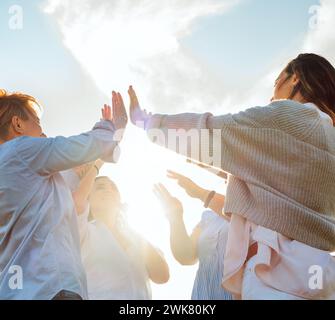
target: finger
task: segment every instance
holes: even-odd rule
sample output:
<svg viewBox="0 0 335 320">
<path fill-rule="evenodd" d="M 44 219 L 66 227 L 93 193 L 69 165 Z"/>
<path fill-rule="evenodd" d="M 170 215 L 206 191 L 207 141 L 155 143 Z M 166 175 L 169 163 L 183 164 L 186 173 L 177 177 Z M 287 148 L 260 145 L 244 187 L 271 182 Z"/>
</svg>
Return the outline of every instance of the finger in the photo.
<svg viewBox="0 0 335 320">
<path fill-rule="evenodd" d="M 159 200 L 162 202 L 166 201 L 165 200 L 163 197 L 161 192 L 159 188 L 157 188 L 159 187 L 155 185 L 153 189 L 153 192 L 158 199 Z"/>
<path fill-rule="evenodd" d="M 105 119 L 108 120 L 110 119 L 109 114 L 109 109 L 110 107 L 106 104 L 105 103 L 104 108 Z"/>
<path fill-rule="evenodd" d="M 126 110 L 122 95 L 119 93 L 117 94 L 118 100 L 118 111 L 121 116 L 125 116 L 126 114 Z"/>
<path fill-rule="evenodd" d="M 113 103 L 112 110 L 112 116 L 113 120 L 117 119 L 117 108 L 116 103 Z"/>
<path fill-rule="evenodd" d="M 120 105 L 124 105 L 124 102 L 121 94 L 119 93 L 117 93 L 117 95 L 119 102 Z"/>
<path fill-rule="evenodd" d="M 168 173 L 167 176 L 168 178 L 174 180 L 178 180 L 178 177 L 177 177 L 173 174 Z"/>
<path fill-rule="evenodd" d="M 105 103 L 103 111 L 104 117 L 104 119 L 107 119 L 108 118 L 107 111 L 107 106 Z"/>
<path fill-rule="evenodd" d="M 114 90 L 112 93 L 112 103 L 113 107 L 116 106 L 117 103 L 116 98 L 116 94 Z"/>
<path fill-rule="evenodd" d="M 164 197 L 166 197 L 168 199 L 172 198 L 172 196 L 167 189 L 163 184 L 159 184 L 160 189 Z"/>
<path fill-rule="evenodd" d="M 112 108 L 109 106 L 108 107 L 108 115 L 110 120 L 114 119 L 113 118 Z"/>
<path fill-rule="evenodd" d="M 168 202 L 169 200 L 169 199 L 164 192 L 159 184 L 158 183 L 155 187 L 156 193 L 159 194 L 159 198 L 160 198 L 162 202 Z"/>
<path fill-rule="evenodd" d="M 182 175 L 170 170 L 168 170 L 168 177 L 172 179 L 178 180 L 183 178 L 185 176 L 182 176 Z"/>
<path fill-rule="evenodd" d="M 128 119 L 127 112 L 121 94 L 118 94 L 118 102 L 117 107 L 115 111 L 115 115 L 116 117 L 125 119 L 126 122 Z"/>
<path fill-rule="evenodd" d="M 132 107 L 135 107 L 139 105 L 137 96 L 135 91 L 131 85 L 128 91 L 130 98 Z"/>
</svg>

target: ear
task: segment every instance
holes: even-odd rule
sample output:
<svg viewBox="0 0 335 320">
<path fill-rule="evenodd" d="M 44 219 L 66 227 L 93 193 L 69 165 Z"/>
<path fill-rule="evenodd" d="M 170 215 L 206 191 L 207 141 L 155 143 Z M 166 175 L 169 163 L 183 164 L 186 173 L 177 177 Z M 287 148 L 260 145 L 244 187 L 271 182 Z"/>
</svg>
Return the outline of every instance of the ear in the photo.
<svg viewBox="0 0 335 320">
<path fill-rule="evenodd" d="M 12 123 L 12 128 L 15 134 L 22 135 L 23 135 L 24 131 L 24 124 L 22 120 L 17 116 L 15 116 L 12 118 L 11 125 Z"/>
<path fill-rule="evenodd" d="M 298 85 L 300 81 L 300 80 L 296 74 L 293 74 L 292 78 L 291 79 L 293 87 L 294 86 Z"/>
</svg>

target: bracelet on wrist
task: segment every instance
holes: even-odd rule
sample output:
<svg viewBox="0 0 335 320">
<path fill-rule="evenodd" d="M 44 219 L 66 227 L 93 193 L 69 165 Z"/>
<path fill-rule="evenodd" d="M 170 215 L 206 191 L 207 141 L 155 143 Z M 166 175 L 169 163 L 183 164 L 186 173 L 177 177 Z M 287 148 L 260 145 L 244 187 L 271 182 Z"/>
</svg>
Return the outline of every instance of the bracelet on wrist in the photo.
<svg viewBox="0 0 335 320">
<path fill-rule="evenodd" d="M 97 165 L 94 165 L 95 170 L 96 168 L 97 174 L 95 175 L 99 176 L 100 172 L 100 170 Z"/>
<path fill-rule="evenodd" d="M 208 208 L 212 200 L 216 194 L 216 192 L 215 191 L 211 191 L 208 195 L 204 203 L 204 208 Z"/>
</svg>

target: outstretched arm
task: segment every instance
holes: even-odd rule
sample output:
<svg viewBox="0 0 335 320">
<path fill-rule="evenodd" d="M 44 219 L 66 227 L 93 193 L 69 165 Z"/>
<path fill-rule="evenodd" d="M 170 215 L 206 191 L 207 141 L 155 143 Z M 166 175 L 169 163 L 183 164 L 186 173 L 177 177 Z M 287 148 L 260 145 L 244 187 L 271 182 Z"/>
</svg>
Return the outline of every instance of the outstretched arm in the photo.
<svg viewBox="0 0 335 320">
<path fill-rule="evenodd" d="M 51 138 L 38 138 L 24 137 L 16 144 L 16 148 L 18 156 L 30 169 L 39 174 L 48 176 L 56 172 L 64 171 L 96 160 L 100 158 L 107 162 L 117 162 L 114 152 L 118 146 L 118 142 L 122 139 L 122 134 L 127 123 L 127 115 L 121 96 L 113 92 L 113 115 L 111 107 L 105 105 L 102 111 L 102 121 L 96 124 L 92 131 L 80 135 L 67 138 L 63 137 Z"/>
<path fill-rule="evenodd" d="M 202 188 L 190 179 L 180 174 L 170 170 L 168 172 L 168 177 L 172 179 L 177 181 L 178 185 L 185 190 L 188 195 L 193 198 L 198 199 L 204 204 L 207 202 L 208 207 L 213 211 L 219 215 L 229 220 L 230 218 L 224 214 L 223 209 L 224 208 L 225 196 L 218 193 L 215 193 L 213 197 L 210 200 L 209 197 L 212 191 Z"/>
<path fill-rule="evenodd" d="M 178 199 L 174 198 L 162 184 L 155 185 L 154 191 L 156 195 L 160 201 L 162 205 L 170 225 L 170 244 L 172 252 L 175 258 L 180 264 L 185 265 L 193 265 L 197 263 L 198 259 L 198 254 L 197 252 L 198 248 L 197 243 L 200 233 L 200 228 L 196 228 L 191 236 L 188 235 L 183 218 L 183 208 L 181 203 Z"/>
<path fill-rule="evenodd" d="M 172 115 L 157 114 L 151 115 L 141 109 L 138 99 L 134 90 L 130 87 L 129 92 L 131 102 L 130 109 L 132 122 L 145 129 L 150 139 L 154 142 L 186 157 L 193 160 L 242 178 L 246 181 L 255 182 L 259 178 L 254 176 L 260 172 L 258 168 L 260 159 L 269 156 L 269 150 L 275 149 L 271 137 L 272 131 L 266 129 L 276 127 L 272 118 L 274 106 L 252 108 L 236 114 L 229 114 L 221 116 L 214 116 L 210 113 L 199 114 L 187 113 Z M 271 170 L 271 162 L 269 162 L 269 168 L 263 168 Z M 258 170 L 251 170 L 256 167 Z"/>
</svg>

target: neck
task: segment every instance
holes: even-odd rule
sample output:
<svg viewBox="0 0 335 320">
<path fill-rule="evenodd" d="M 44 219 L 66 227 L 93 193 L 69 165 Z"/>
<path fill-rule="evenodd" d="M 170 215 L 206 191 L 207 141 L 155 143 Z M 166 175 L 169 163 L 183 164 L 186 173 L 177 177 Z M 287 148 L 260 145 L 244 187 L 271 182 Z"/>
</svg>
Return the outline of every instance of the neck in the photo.
<svg viewBox="0 0 335 320">
<path fill-rule="evenodd" d="M 298 102 L 302 104 L 304 104 L 308 102 L 300 93 L 299 91 L 291 100 Z"/>
<path fill-rule="evenodd" d="M 98 220 L 103 223 L 108 227 L 108 229 L 112 230 L 116 230 L 117 229 L 117 225 L 115 221 L 115 217 L 120 213 L 114 211 L 108 210 L 108 212 L 104 212 L 102 215 L 101 212 L 100 212 Z"/>
</svg>

